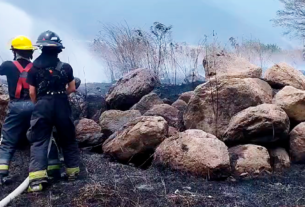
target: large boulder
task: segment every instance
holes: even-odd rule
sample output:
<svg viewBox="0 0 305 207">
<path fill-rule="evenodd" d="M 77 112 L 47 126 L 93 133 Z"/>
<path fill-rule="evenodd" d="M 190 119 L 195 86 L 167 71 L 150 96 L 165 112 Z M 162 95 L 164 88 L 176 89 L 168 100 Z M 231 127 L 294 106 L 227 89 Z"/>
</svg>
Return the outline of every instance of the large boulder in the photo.
<svg viewBox="0 0 305 207">
<path fill-rule="evenodd" d="M 169 137 L 175 136 L 179 134 L 179 132 L 176 128 L 169 126 L 168 134 L 168 138 Z"/>
<path fill-rule="evenodd" d="M 135 110 L 124 111 L 115 110 L 111 110 L 103 112 L 99 119 L 99 124 L 101 127 L 101 132 L 105 134 L 107 136 L 109 136 L 120 129 L 126 124 L 131 121 L 141 116 L 141 114 L 139 111 Z"/>
<path fill-rule="evenodd" d="M 187 91 L 189 92 L 185 92 L 180 95 L 179 99 L 184 101 L 184 102 L 188 103 L 192 96 L 196 94 L 195 93 L 194 91 Z"/>
<path fill-rule="evenodd" d="M 187 103 L 180 99 L 179 99 L 173 103 L 172 106 L 179 110 L 180 112 L 184 112 L 185 111 L 187 107 Z"/>
<path fill-rule="evenodd" d="M 185 102 L 186 103 L 188 103 L 192 97 L 194 94 L 195 96 L 195 92 L 193 91 L 190 91 L 182 93 L 179 97 L 179 99 Z"/>
<path fill-rule="evenodd" d="M 276 105 L 270 104 L 264 104 L 257 106 L 248 108 L 240 112 L 233 117 L 230 122 L 228 128 L 222 138 L 226 143 L 235 144 L 262 144 L 271 143 L 288 138 L 290 127 L 290 123 L 289 118 L 283 109 Z"/>
<path fill-rule="evenodd" d="M 147 69 L 137 69 L 125 75 L 111 88 L 106 96 L 106 101 L 109 109 L 126 110 L 130 109 L 133 105 L 139 102 L 142 97 L 150 93 L 159 83 L 158 79 L 153 72 Z"/>
<path fill-rule="evenodd" d="M 259 175 L 265 172 L 271 172 L 272 170 L 270 163 L 270 156 L 267 149 L 261 146 L 249 144 L 247 145 L 240 145 L 229 149 L 230 159 L 233 172 L 234 176 L 252 176 Z"/>
<path fill-rule="evenodd" d="M 179 170 L 201 176 L 206 177 L 210 179 L 228 177 L 230 174 L 230 163 L 228 149 L 224 143 L 218 139 L 213 135 L 200 130 L 188 130 L 177 135 L 163 141 L 160 145 L 156 150 L 154 157 L 154 164 L 159 165 L 167 166 L 175 170 Z"/>
<path fill-rule="evenodd" d="M 296 163 L 305 163 L 305 122 L 302 122 L 293 129 L 290 133 L 290 153 L 292 161 Z"/>
<path fill-rule="evenodd" d="M 164 103 L 162 99 L 155 93 L 152 92 L 142 97 L 140 101 L 131 108 L 131 110 L 136 110 L 140 111 L 141 114 L 143 114 L 153 107 L 155 105 L 162 104 Z"/>
<path fill-rule="evenodd" d="M 69 99 L 72 111 L 72 118 L 74 121 L 79 120 L 82 118 L 88 117 L 87 116 L 87 112 L 88 106 L 87 104 L 85 95 L 79 92 L 76 92 L 69 95 Z"/>
<path fill-rule="evenodd" d="M 135 119 L 135 120 L 130 122 L 117 132 L 110 138 L 105 142 L 103 146 L 103 150 L 105 154 L 110 156 L 123 163 L 128 163 L 130 162 L 139 165 L 143 164 L 154 152 L 157 146 L 167 137 L 168 131 L 168 125 L 166 121 L 163 117 L 140 117 Z"/>
<path fill-rule="evenodd" d="M 0 95 L 0 129 L 1 129 L 4 122 L 5 118 L 7 114 L 9 100 L 9 96 L 4 94 Z"/>
<path fill-rule="evenodd" d="M 81 119 L 76 126 L 76 138 L 80 145 L 84 146 L 88 146 L 101 144 L 104 140 L 103 138 L 104 138 L 103 134 L 101 132 L 101 127 L 94 121 L 89 119 L 83 118 L 85 119 Z"/>
<path fill-rule="evenodd" d="M 183 120 L 179 119 L 179 110 L 167 104 L 161 104 L 153 106 L 153 108 L 147 111 L 144 115 L 145 116 L 160 116 L 162 117 L 168 122 L 169 126 L 176 127 L 174 128 L 180 129 L 181 127 L 182 121 Z"/>
<path fill-rule="evenodd" d="M 103 96 L 93 93 L 89 93 L 87 96 L 86 100 L 87 104 L 87 118 L 92 119 L 93 119 L 95 115 L 95 118 L 97 113 L 99 113 L 100 116 L 106 109 L 106 102 Z"/>
<path fill-rule="evenodd" d="M 288 152 L 283 148 L 274 148 L 276 149 L 272 149 L 268 152 L 270 153 L 271 163 L 273 167 L 273 169 L 277 171 L 281 171 L 285 169 L 290 167 L 290 158 Z"/>
<path fill-rule="evenodd" d="M 200 129 L 208 133 L 212 133 L 218 137 L 222 137 L 227 128 L 232 117 L 239 112 L 249 107 L 272 102 L 272 89 L 267 83 L 259 79 L 246 78 L 248 79 L 231 78 L 233 79 L 224 79 L 216 81 L 210 81 L 197 87 L 195 90 L 195 95 L 193 95 L 184 114 L 184 123 L 187 129 Z"/>
<path fill-rule="evenodd" d="M 167 98 L 163 98 L 162 100 L 164 104 L 166 104 L 170 105 L 174 102 L 172 101 Z"/>
<path fill-rule="evenodd" d="M 305 91 L 298 89 L 295 88 L 291 86 L 286 86 L 280 91 L 275 95 L 273 102 L 277 105 L 284 109 L 284 110 L 292 120 L 299 122 L 305 121 Z"/>
<path fill-rule="evenodd" d="M 234 54 L 230 54 L 222 52 L 221 53 L 217 53 L 208 55 L 203 61 L 203 65 L 205 70 L 205 74 L 206 78 L 216 77 L 219 78 L 261 78 L 262 74 L 262 70 L 259 66 L 254 65 L 244 58 L 241 57 Z"/>
<path fill-rule="evenodd" d="M 305 90 L 305 76 L 300 71 L 295 69 L 291 66 L 285 63 L 279 63 L 268 69 L 266 71 L 264 75 L 264 79 L 274 88 L 282 88 L 285 86 L 292 86 L 298 89 Z"/>
<path fill-rule="evenodd" d="M 187 103 L 180 99 L 179 99 L 173 103 L 172 106 L 173 107 L 174 107 L 179 110 L 178 119 L 179 117 L 179 130 L 181 131 L 185 130 L 184 124 L 183 121 L 183 115 L 185 111 L 187 108 Z"/>
</svg>

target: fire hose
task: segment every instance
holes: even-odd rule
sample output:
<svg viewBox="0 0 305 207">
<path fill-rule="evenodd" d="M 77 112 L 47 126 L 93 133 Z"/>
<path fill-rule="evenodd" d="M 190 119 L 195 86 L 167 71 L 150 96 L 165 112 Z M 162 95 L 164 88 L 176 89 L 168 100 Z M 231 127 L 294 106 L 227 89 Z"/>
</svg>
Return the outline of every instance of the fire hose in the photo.
<svg viewBox="0 0 305 207">
<path fill-rule="evenodd" d="M 0 207 L 4 207 L 8 205 L 12 200 L 18 196 L 27 189 L 27 188 L 29 184 L 29 177 L 27 177 L 21 185 L 15 189 L 15 190 L 2 200 L 0 202 Z"/>
<path fill-rule="evenodd" d="M 18 186 L 15 190 L 2 200 L 0 202 L 0 207 L 4 207 L 8 205 L 11 201 L 22 193 L 28 188 L 29 184 L 29 177 L 27 177 L 23 182 L 22 184 Z M 52 136 L 49 143 L 48 150 L 48 156 L 51 149 L 52 142 L 54 142 L 56 146 L 58 151 L 59 157 L 61 157 L 61 152 L 57 145 L 55 141 L 55 138 Z M 54 130 L 53 131 L 54 133 Z"/>
</svg>

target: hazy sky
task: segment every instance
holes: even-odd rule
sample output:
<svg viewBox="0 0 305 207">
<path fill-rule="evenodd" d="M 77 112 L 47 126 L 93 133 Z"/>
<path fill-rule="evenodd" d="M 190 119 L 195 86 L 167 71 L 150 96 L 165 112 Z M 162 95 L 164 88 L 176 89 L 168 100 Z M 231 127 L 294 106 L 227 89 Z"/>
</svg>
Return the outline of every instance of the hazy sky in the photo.
<svg viewBox="0 0 305 207">
<path fill-rule="evenodd" d="M 93 40 L 97 35 L 103 24 L 111 23 L 114 24 L 127 22 L 132 27 L 138 27 L 144 29 L 149 29 L 152 24 L 156 21 L 173 26 L 173 36 L 175 41 L 180 42 L 187 42 L 191 44 L 195 44 L 206 35 L 211 35 L 214 29 L 217 34 L 219 39 L 224 43 L 228 43 L 228 39 L 233 36 L 240 39 L 245 38 L 254 38 L 266 43 L 275 43 L 286 48 L 302 45 L 295 41 L 283 36 L 283 28 L 274 28 L 270 19 L 277 17 L 275 12 L 283 7 L 278 0 L 54 0 L 50 1 L 34 0 L 0 0 L 0 56 L 5 59 L 11 58 L 11 54 L 6 47 L 10 39 L 16 35 L 22 34 L 27 35 L 34 39 L 44 30 L 54 30 L 62 37 L 63 41 L 67 48 L 63 54 L 63 60 L 72 64 L 78 77 L 85 78 L 90 81 L 100 81 L 108 75 L 101 66 L 76 40 Z"/>
<path fill-rule="evenodd" d="M 270 19 L 274 18 L 277 10 L 282 7 L 278 0 L 76 0 L 54 0 L 50 1 L 32 0 L 7 0 L 7 2 L 19 7 L 33 16 L 45 19 L 55 24 L 64 24 L 85 38 L 91 39 L 95 37 L 100 27 L 99 21 L 103 23 L 123 23 L 127 21 L 129 25 L 148 29 L 153 22 L 158 21 L 168 25 L 173 25 L 173 35 L 177 41 L 185 41 L 195 43 L 206 34 L 211 34 L 214 29 L 220 38 L 227 40 L 231 36 L 236 36 L 240 38 L 246 38 L 252 36 L 260 39 L 264 42 L 272 42 L 287 45 L 286 39 L 282 37 L 282 29 L 272 27 L 272 23 Z"/>
</svg>

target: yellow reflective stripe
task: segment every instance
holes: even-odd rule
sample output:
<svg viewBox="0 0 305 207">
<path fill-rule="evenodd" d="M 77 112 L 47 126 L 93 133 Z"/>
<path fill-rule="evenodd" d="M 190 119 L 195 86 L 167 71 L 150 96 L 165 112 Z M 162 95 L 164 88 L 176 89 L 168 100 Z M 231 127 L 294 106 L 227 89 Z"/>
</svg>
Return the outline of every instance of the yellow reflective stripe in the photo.
<svg viewBox="0 0 305 207">
<path fill-rule="evenodd" d="M 48 170 L 47 168 L 48 171 L 53 170 L 60 170 L 61 168 L 61 166 L 59 165 L 52 165 L 48 166 Z"/>
<path fill-rule="evenodd" d="M 8 170 L 9 168 L 9 166 L 7 165 L 0 165 L 0 170 Z"/>
<path fill-rule="evenodd" d="M 28 192 L 36 192 L 44 190 L 43 189 L 43 188 L 42 184 L 37 185 L 39 186 L 34 186 L 34 187 L 33 189 L 30 185 L 28 188 Z"/>
<path fill-rule="evenodd" d="M 29 174 L 29 179 L 32 180 L 44 178 L 48 177 L 47 176 L 47 171 L 45 170 L 41 171 L 31 172 Z"/>
<path fill-rule="evenodd" d="M 68 168 L 66 169 L 66 173 L 69 175 L 73 175 L 79 173 L 80 172 L 80 168 L 78 167 L 76 168 Z"/>
</svg>

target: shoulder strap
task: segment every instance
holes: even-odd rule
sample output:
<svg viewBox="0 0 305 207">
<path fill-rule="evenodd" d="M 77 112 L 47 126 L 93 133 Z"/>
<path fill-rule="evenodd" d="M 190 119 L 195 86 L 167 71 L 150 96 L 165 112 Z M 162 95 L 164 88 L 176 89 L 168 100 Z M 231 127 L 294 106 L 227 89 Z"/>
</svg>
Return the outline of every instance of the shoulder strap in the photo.
<svg viewBox="0 0 305 207">
<path fill-rule="evenodd" d="M 18 61 L 13 61 L 13 63 L 17 68 L 20 72 L 21 74 L 24 69 Z"/>
<path fill-rule="evenodd" d="M 64 64 L 63 62 L 59 61 L 55 69 L 55 70 L 60 71 L 61 71 L 62 68 Z"/>
<path fill-rule="evenodd" d="M 33 67 L 33 63 L 30 62 L 26 67 L 24 70 L 27 72 Z"/>
<path fill-rule="evenodd" d="M 25 71 L 26 72 L 27 72 L 32 68 L 33 64 L 31 62 L 25 67 L 27 68 L 23 68 L 21 64 L 17 61 L 13 61 L 14 64 L 20 72 L 21 73 Z"/>
</svg>

